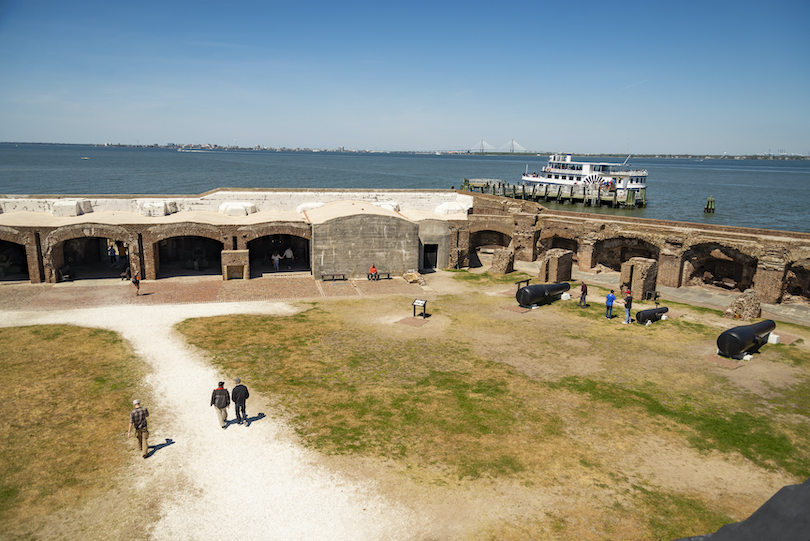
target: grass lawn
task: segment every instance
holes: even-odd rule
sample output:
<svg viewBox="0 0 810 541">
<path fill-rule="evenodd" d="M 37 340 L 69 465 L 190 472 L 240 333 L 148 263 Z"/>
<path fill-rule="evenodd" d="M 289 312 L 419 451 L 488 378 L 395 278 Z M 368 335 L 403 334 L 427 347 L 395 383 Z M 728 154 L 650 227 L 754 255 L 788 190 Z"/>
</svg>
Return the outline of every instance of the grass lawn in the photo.
<svg viewBox="0 0 810 541">
<path fill-rule="evenodd" d="M 144 374 L 143 367 L 118 335 L 108 331 L 61 325 L 28 327 L 0 328 L 0 349 L 4 352 L 0 370 L 0 379 L 3 383 L 3 398 L 0 405 L 0 538 L 32 539 L 30 532 L 42 527 L 52 515 L 96 496 L 113 485 L 118 471 L 127 459 L 123 443 L 127 419 L 120 414 L 131 409 L 131 400 Z"/>
<path fill-rule="evenodd" d="M 502 309 L 515 300 L 505 295 L 476 293 L 442 296 L 432 301 L 430 323 L 416 330 L 374 317 L 390 310 L 391 299 L 378 298 L 310 304 L 307 310 L 293 317 L 242 316 L 188 320 L 178 326 L 189 342 L 208 351 L 225 372 L 243 377 L 253 389 L 280 400 L 302 440 L 313 449 L 332 454 L 392 459 L 412 481 L 435 487 L 481 487 L 504 483 L 537 497 L 562 490 L 570 505 L 551 505 L 541 513 L 520 514 L 520 519 L 480 528 L 476 538 L 523 539 L 529 532 L 552 539 L 672 539 L 714 531 L 724 524 L 746 518 L 762 501 L 747 501 L 688 488 L 678 480 L 656 480 L 629 464 L 631 456 L 654 470 L 677 453 L 711 463 L 723 459 L 763 473 L 775 472 L 800 482 L 810 475 L 810 435 L 807 420 L 810 409 L 810 353 L 803 344 L 765 348 L 755 361 L 783 368 L 784 380 L 761 384 L 704 360 L 723 323 L 715 314 L 702 311 L 646 327 L 605 320 L 601 304 L 579 309 L 575 301 L 559 302 L 521 315 Z M 633 448 L 653 441 L 663 446 L 660 458 Z M 495 287 L 516 281 L 477 275 L 474 282 Z"/>
</svg>

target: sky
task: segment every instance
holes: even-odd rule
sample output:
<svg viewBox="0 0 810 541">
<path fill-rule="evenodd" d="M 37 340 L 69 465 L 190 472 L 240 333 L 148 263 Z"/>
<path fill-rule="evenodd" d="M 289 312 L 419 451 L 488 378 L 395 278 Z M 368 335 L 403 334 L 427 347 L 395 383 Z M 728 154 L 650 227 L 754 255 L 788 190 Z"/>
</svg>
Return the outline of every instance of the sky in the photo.
<svg viewBox="0 0 810 541">
<path fill-rule="evenodd" d="M 432 151 L 516 148 L 540 152 L 665 154 L 810 154 L 810 1 L 683 2 L 535 1 L 324 2 L 308 1 L 157 2 L 0 0 L 0 141 L 104 144 L 198 144 L 331 149 Z"/>
</svg>

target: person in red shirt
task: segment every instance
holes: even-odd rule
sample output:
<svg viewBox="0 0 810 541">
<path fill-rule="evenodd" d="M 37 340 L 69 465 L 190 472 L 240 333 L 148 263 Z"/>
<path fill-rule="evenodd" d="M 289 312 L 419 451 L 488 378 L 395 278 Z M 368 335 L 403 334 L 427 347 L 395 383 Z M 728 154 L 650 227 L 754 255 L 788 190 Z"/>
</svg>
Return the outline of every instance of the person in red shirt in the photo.
<svg viewBox="0 0 810 541">
<path fill-rule="evenodd" d="M 369 276 L 371 280 L 378 280 L 378 272 L 376 266 L 372 264 L 369 270 Z"/>
</svg>

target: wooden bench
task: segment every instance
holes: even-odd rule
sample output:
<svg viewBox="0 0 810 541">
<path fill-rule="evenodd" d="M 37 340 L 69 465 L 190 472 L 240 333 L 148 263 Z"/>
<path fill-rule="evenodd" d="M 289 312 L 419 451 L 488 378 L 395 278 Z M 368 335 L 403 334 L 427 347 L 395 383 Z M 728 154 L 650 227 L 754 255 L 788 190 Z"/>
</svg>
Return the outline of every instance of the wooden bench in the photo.
<svg viewBox="0 0 810 541">
<path fill-rule="evenodd" d="M 58 270 L 60 277 L 60 281 L 74 281 L 75 276 L 69 266 L 65 264 L 65 266 L 59 269 Z"/>
<path fill-rule="evenodd" d="M 327 278 L 331 279 L 331 281 L 335 281 L 339 276 L 341 280 L 345 280 L 345 273 L 321 273 L 321 277 L 322 281 L 326 281 Z"/>
<path fill-rule="evenodd" d="M 377 274 L 377 280 L 381 279 L 384 274 L 385 278 L 386 279 L 390 279 L 390 273 L 388 272 L 382 272 L 378 271 Z M 367 277 L 368 280 L 372 280 L 372 274 L 368 272 Z"/>
</svg>

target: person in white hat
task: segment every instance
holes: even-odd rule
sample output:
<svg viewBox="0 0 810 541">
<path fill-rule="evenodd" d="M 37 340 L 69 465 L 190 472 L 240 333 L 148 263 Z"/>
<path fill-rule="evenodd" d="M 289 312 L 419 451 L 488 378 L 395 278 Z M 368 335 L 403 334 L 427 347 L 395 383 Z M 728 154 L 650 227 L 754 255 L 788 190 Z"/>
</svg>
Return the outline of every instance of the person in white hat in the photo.
<svg viewBox="0 0 810 541">
<path fill-rule="evenodd" d="M 127 438 L 131 437 L 131 432 L 134 426 L 136 436 L 138 440 L 140 450 L 144 459 L 148 458 L 148 439 L 149 433 L 147 427 L 147 418 L 149 414 L 148 410 L 140 405 L 140 400 L 136 399 L 132 402 L 135 407 L 130 414 L 130 420 Z"/>
</svg>

